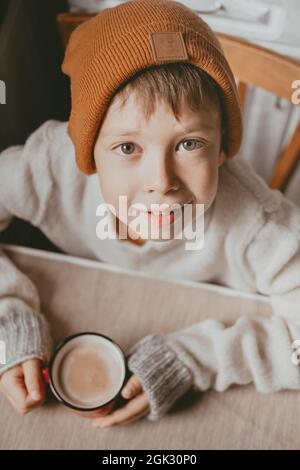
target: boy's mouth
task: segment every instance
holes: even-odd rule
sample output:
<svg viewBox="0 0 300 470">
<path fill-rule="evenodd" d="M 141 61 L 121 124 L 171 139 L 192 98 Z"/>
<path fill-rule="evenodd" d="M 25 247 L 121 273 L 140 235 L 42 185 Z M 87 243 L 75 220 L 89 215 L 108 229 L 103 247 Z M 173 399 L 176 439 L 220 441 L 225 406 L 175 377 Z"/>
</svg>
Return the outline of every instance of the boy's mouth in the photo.
<svg viewBox="0 0 300 470">
<path fill-rule="evenodd" d="M 145 211 L 141 211 L 141 213 L 147 217 L 149 221 L 149 219 L 161 225 L 166 224 L 170 224 L 174 223 L 175 217 L 183 210 L 185 205 L 190 203 L 193 201 L 188 201 L 190 202 L 184 203 L 179 207 L 179 205 L 174 205 L 167 209 L 161 210 L 157 208 L 153 208 L 152 210 Z"/>
<path fill-rule="evenodd" d="M 147 213 L 151 214 L 152 215 L 161 215 L 163 216 L 168 215 L 172 213 L 175 213 L 175 215 L 177 211 L 181 211 L 184 207 L 186 205 L 191 203 L 193 201 L 188 201 L 190 202 L 179 204 L 175 204 L 168 208 L 161 210 L 158 208 L 148 209 Z"/>
<path fill-rule="evenodd" d="M 156 215 L 154 214 L 150 211 L 151 212 L 147 212 L 148 216 L 149 219 L 153 220 L 157 223 L 162 225 L 165 224 L 171 224 L 174 222 L 175 218 L 174 212 L 172 211 L 171 210 L 170 214 L 160 214 Z"/>
</svg>

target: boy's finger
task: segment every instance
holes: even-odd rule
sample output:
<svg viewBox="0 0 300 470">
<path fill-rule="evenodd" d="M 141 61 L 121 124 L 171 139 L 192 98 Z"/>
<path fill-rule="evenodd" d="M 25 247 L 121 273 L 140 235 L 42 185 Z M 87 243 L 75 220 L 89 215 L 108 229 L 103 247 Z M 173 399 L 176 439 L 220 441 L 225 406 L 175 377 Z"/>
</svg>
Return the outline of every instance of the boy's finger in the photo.
<svg viewBox="0 0 300 470">
<path fill-rule="evenodd" d="M 13 373 L 5 377 L 5 381 L 1 381 L 1 390 L 7 399 L 13 407 L 18 413 L 25 414 L 28 410 L 26 404 L 27 390 L 25 385 L 24 380 L 23 374 L 17 374 Z"/>
<path fill-rule="evenodd" d="M 42 375 L 41 368 L 41 361 L 38 359 L 34 359 L 23 362 L 23 366 L 24 376 L 26 386 L 28 393 L 28 404 L 32 403 L 33 404 L 39 402 L 43 400 L 45 396 L 45 387 Z"/>
<path fill-rule="evenodd" d="M 143 416 L 144 416 L 149 413 L 149 409 L 148 407 L 144 409 L 139 414 L 135 415 L 129 419 L 128 419 L 124 421 L 121 422 L 125 424 L 132 422 L 133 421 L 135 421 Z M 105 427 L 110 425 L 108 425 L 106 423 Z"/>
<path fill-rule="evenodd" d="M 112 426 L 119 424 L 125 424 L 130 423 L 133 421 L 135 421 L 145 415 L 149 413 L 149 409 L 150 408 L 146 407 L 141 412 L 134 415 L 130 416 L 130 418 L 120 420 L 116 421 L 110 420 L 111 421 L 106 420 L 101 422 L 95 423 L 93 423 L 93 427 L 96 428 L 101 427 L 99 428 L 104 428 Z"/>
<path fill-rule="evenodd" d="M 128 399 L 133 397 L 143 391 L 142 385 L 141 384 L 137 376 L 136 375 L 132 375 L 127 382 L 122 390 L 121 395 L 122 393 L 123 398 Z"/>
<path fill-rule="evenodd" d="M 23 377 L 22 375 L 16 374 L 13 370 L 7 372 L 1 381 L 1 388 L 3 392 L 8 399 L 14 407 L 20 410 L 23 410 L 27 396 L 27 392 Z"/>
<path fill-rule="evenodd" d="M 116 409 L 116 410 L 107 416 L 97 418 L 93 420 L 92 425 L 94 427 L 117 424 L 130 419 L 139 415 L 146 413 L 147 410 L 149 410 L 149 403 L 148 398 L 145 393 L 139 394 L 139 396 L 128 402 L 121 408 Z"/>
</svg>

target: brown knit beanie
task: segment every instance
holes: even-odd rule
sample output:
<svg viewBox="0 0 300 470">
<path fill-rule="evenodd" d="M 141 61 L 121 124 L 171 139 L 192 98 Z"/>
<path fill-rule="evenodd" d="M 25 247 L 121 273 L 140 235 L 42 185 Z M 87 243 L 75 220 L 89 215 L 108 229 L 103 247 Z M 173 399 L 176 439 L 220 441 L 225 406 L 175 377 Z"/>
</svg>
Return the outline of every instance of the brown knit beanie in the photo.
<svg viewBox="0 0 300 470">
<path fill-rule="evenodd" d="M 71 90 L 72 108 L 68 124 L 68 131 L 75 148 L 77 166 L 84 174 L 92 174 L 96 172 L 93 152 L 96 138 L 105 114 L 115 90 L 126 80 L 142 69 L 158 64 L 183 61 L 192 63 L 206 72 L 218 83 L 222 91 L 227 123 L 227 158 L 234 156 L 240 147 L 242 136 L 242 118 L 238 92 L 232 72 L 225 57 L 218 39 L 211 29 L 195 12 L 179 2 L 171 0 L 131 0 L 112 8 L 107 8 L 76 28 L 70 36 L 61 70 L 71 78 Z"/>
</svg>

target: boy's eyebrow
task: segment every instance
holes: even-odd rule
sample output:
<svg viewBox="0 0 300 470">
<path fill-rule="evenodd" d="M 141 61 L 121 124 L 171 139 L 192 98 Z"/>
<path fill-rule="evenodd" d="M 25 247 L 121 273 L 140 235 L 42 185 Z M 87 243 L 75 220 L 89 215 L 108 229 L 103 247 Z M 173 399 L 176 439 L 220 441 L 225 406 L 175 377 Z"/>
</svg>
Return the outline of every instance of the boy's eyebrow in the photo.
<svg viewBox="0 0 300 470">
<path fill-rule="evenodd" d="M 108 136 L 119 136 L 136 135 L 140 134 L 142 130 L 117 130 L 117 129 L 110 132 L 104 132 L 102 135 L 103 137 Z M 184 128 L 184 131 L 188 133 L 197 131 L 202 128 L 210 129 L 214 129 L 214 127 L 216 126 L 203 123 L 202 124 L 194 128 L 188 129 L 190 128 Z"/>
<path fill-rule="evenodd" d="M 105 136 L 111 135 L 112 136 L 120 136 L 133 135 L 137 135 L 142 131 L 140 130 L 132 130 L 134 131 L 126 130 L 117 130 L 117 129 L 110 132 L 103 133 L 102 135 Z"/>
<path fill-rule="evenodd" d="M 184 129 L 187 133 L 192 132 L 198 131 L 198 130 L 203 128 L 208 129 L 214 129 L 215 127 L 215 125 L 211 125 L 203 123 L 203 124 L 200 125 L 194 128 L 184 128 Z"/>
</svg>

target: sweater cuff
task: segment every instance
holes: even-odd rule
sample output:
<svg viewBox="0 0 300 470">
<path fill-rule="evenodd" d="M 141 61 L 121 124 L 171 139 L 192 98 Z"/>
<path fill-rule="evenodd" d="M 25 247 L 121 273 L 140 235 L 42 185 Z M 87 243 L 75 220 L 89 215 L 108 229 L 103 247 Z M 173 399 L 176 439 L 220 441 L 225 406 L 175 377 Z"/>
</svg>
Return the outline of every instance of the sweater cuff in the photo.
<svg viewBox="0 0 300 470">
<path fill-rule="evenodd" d="M 30 310 L 21 312 L 11 311 L 7 314 L 0 317 L 0 340 L 3 341 L 5 353 L 5 362 L 3 365 L 0 360 L 0 375 L 12 367 L 29 359 L 35 358 L 39 358 L 46 364 L 49 362 L 53 347 L 53 344 L 50 332 L 50 327 L 46 319 L 42 314 Z"/>
<path fill-rule="evenodd" d="M 138 377 L 142 385 L 144 391 L 148 396 L 150 407 L 150 412 L 146 417 L 148 420 L 153 421 L 159 420 L 184 393 L 188 391 L 193 384 L 193 375 L 189 368 L 178 358 L 176 354 L 166 343 L 163 337 L 156 335 L 148 335 L 136 344 L 129 352 L 131 354 L 128 360 L 128 369 Z"/>
</svg>

